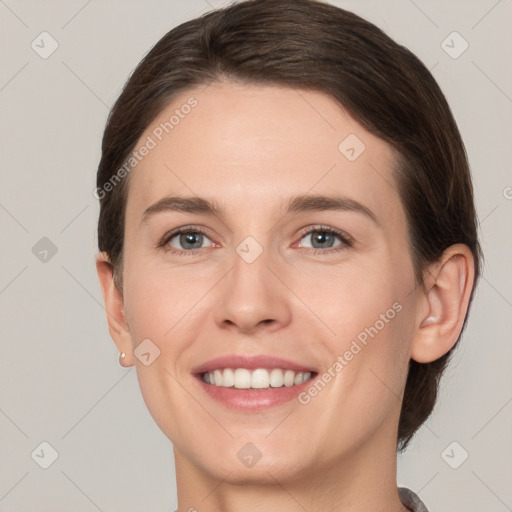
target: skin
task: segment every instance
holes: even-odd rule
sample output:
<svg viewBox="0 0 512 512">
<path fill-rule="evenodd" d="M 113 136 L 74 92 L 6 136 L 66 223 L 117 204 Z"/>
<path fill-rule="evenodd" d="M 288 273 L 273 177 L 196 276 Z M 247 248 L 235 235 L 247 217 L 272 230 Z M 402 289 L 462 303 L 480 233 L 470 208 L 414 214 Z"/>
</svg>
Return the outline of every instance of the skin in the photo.
<svg viewBox="0 0 512 512">
<path fill-rule="evenodd" d="M 272 86 L 250 85 L 224 81 L 182 93 L 173 99 L 141 137 L 140 143 L 192 96 L 199 104 L 131 171 L 127 200 L 122 293 L 115 287 L 107 254 L 98 254 L 97 269 L 108 315 L 109 329 L 119 351 L 127 353 L 122 365 L 135 365 L 144 401 L 155 421 L 173 443 L 177 478 L 179 511 L 304 511 L 405 511 L 398 497 L 396 477 L 396 435 L 409 358 L 425 363 L 437 359 L 452 347 L 460 333 L 473 283 L 473 260 L 468 247 L 458 244 L 447 249 L 440 260 L 425 270 L 425 287 L 416 284 L 407 239 L 407 219 L 399 197 L 393 172 L 394 155 L 388 145 L 358 124 L 335 101 L 323 93 Z M 396 302 L 402 309 L 306 406 L 295 400 L 257 413 L 230 410 L 201 391 L 191 369 L 215 357 L 231 354 L 264 354 L 278 356 L 325 371 L 346 352 L 357 335 L 373 324 Z M 284 214 L 288 197 L 335 193 L 359 202 L 374 213 L 378 223 L 360 212 L 324 210 Z M 162 212 L 141 223 L 144 210 L 166 195 L 197 196 L 216 201 L 226 210 L 222 216 L 176 212 Z M 201 248 L 193 254 L 174 236 L 172 246 L 180 255 L 157 246 L 168 232 L 191 225 L 206 232 Z M 336 238 L 332 246 L 325 243 L 314 254 L 312 230 L 320 225 L 342 230 L 354 240 L 350 247 Z M 337 148 L 350 133 L 356 135 L 367 147 L 355 161 L 349 161 Z M 160 356 L 147 367 L 132 352 L 143 339 L 149 339 L 160 349 Z M 248 235 L 256 239 L 264 252 L 250 265 L 235 250 Z M 236 453 L 249 441 L 263 454 L 257 464 L 249 468 L 240 461 Z"/>
</svg>

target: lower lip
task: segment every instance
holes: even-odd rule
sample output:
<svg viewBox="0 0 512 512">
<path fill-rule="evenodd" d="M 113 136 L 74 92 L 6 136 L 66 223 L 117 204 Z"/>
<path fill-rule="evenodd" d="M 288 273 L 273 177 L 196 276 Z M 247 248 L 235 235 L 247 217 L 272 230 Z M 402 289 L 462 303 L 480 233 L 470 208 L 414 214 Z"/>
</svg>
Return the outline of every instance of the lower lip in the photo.
<svg viewBox="0 0 512 512">
<path fill-rule="evenodd" d="M 240 389 L 232 387 L 225 387 L 208 384 L 203 381 L 201 375 L 196 375 L 196 379 L 201 387 L 209 396 L 230 409 L 250 411 L 259 411 L 280 405 L 296 398 L 303 391 L 310 386 L 318 374 L 307 381 L 301 384 L 288 387 L 284 386 L 276 388 L 270 387 L 266 389 Z"/>
</svg>

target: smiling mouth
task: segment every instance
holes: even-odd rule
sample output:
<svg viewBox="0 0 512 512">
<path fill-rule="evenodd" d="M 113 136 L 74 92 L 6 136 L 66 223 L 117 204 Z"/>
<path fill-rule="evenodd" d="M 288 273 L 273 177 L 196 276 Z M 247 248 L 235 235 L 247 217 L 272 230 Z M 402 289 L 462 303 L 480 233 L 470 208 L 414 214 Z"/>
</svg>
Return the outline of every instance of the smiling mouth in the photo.
<svg viewBox="0 0 512 512">
<path fill-rule="evenodd" d="M 303 372 L 277 368 L 270 369 L 262 368 L 251 370 L 244 368 L 225 368 L 201 373 L 198 375 L 204 383 L 218 387 L 242 389 L 256 389 L 263 390 L 272 388 L 291 387 L 302 384 L 310 380 L 316 376 L 316 372 Z"/>
</svg>

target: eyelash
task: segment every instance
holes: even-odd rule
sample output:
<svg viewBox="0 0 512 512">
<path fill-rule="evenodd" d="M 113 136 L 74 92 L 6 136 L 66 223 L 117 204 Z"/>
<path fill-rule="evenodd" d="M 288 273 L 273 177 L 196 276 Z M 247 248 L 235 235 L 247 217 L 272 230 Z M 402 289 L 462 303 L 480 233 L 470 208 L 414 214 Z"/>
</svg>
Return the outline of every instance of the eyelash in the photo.
<svg viewBox="0 0 512 512">
<path fill-rule="evenodd" d="M 308 228 L 300 234 L 300 240 L 306 236 L 314 232 L 319 232 L 326 233 L 337 236 L 342 243 L 338 246 L 331 248 L 323 249 L 307 248 L 315 255 L 322 253 L 323 254 L 337 252 L 353 246 L 354 242 L 352 238 L 344 232 L 335 228 L 321 225 Z M 207 234 L 200 227 L 188 226 L 179 228 L 165 235 L 160 243 L 158 243 L 157 247 L 180 256 L 185 256 L 194 255 L 205 248 L 186 250 L 178 250 L 169 246 L 168 243 L 176 236 L 181 234 L 196 233 L 202 234 L 209 238 Z"/>
</svg>

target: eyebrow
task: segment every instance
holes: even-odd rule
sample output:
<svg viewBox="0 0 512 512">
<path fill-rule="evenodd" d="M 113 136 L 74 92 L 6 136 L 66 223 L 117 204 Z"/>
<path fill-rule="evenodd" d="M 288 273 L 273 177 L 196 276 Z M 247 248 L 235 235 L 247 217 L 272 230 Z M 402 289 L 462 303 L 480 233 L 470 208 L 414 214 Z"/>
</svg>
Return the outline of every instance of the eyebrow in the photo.
<svg viewBox="0 0 512 512">
<path fill-rule="evenodd" d="M 340 196 L 314 195 L 307 195 L 303 196 L 296 196 L 289 199 L 287 206 L 285 210 L 285 215 L 289 213 L 298 213 L 314 211 L 348 211 L 362 214 L 372 220 L 375 224 L 380 225 L 376 215 L 369 208 L 357 201 L 352 199 Z M 141 225 L 157 214 L 164 212 L 175 212 L 210 215 L 220 217 L 224 217 L 224 210 L 215 200 L 209 200 L 199 197 L 176 197 L 165 197 L 148 207 L 144 212 L 141 219 Z"/>
</svg>

